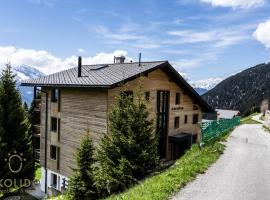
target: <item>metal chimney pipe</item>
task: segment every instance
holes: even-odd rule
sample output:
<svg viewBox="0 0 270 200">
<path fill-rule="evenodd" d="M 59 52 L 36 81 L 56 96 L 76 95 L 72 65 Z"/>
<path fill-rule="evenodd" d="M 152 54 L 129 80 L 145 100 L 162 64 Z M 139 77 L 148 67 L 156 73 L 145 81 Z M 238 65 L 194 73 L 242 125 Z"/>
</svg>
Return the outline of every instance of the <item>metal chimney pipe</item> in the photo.
<svg viewBox="0 0 270 200">
<path fill-rule="evenodd" d="M 141 53 L 139 53 L 139 66 L 141 66 Z"/>
<path fill-rule="evenodd" d="M 78 58 L 78 77 L 81 77 L 81 73 L 82 63 L 82 59 L 80 55 Z"/>
</svg>

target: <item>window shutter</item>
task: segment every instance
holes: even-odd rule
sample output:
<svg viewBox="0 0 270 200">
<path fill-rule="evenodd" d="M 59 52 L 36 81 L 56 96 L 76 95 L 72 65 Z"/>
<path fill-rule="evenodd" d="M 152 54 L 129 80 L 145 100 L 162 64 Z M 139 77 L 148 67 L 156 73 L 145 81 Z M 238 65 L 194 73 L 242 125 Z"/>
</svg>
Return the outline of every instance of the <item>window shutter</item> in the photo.
<svg viewBox="0 0 270 200">
<path fill-rule="evenodd" d="M 57 147 L 57 170 L 61 169 L 60 168 L 60 147 Z"/>
<path fill-rule="evenodd" d="M 58 119 L 58 132 L 57 130 L 58 134 L 58 142 L 60 142 L 60 135 L 61 125 L 61 121 L 62 120 Z"/>
</svg>

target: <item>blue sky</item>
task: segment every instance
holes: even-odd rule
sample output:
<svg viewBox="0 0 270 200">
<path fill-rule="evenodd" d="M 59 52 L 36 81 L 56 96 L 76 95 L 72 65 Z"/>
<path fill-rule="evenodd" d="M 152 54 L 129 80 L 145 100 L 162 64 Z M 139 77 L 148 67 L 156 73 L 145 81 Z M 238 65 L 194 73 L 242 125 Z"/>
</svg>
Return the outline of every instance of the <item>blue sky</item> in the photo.
<svg viewBox="0 0 270 200">
<path fill-rule="evenodd" d="M 9 61 L 14 65 L 25 64 L 34 66 L 46 73 L 58 71 L 76 64 L 76 56 L 82 55 L 86 63 L 111 62 L 114 54 L 121 53 L 136 61 L 141 51 L 143 61 L 160 60 L 169 60 L 178 71 L 185 74 L 192 81 L 214 77 L 223 77 L 253 65 L 269 61 L 270 35 L 270 3 L 266 0 L 138 0 L 134 1 L 114 0 L 95 1 L 77 0 L 11 0 L 1 2 L 0 13 L 0 64 Z"/>
</svg>

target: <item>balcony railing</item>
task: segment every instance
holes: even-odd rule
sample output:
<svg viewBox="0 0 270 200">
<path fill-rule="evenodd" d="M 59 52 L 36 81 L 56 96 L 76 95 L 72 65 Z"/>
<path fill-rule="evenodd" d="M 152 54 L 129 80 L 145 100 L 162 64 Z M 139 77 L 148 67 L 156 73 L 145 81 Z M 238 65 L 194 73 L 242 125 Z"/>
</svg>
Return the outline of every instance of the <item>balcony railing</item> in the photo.
<svg viewBox="0 0 270 200">
<path fill-rule="evenodd" d="M 33 103 L 34 101 L 34 105 L 35 111 L 40 111 L 41 107 L 41 99 L 34 99 Z"/>
<path fill-rule="evenodd" d="M 34 136 L 35 136 L 39 137 L 40 135 L 40 131 L 41 127 L 40 124 L 35 124 L 37 125 L 33 125 L 34 131 Z"/>
<path fill-rule="evenodd" d="M 35 161 L 40 162 L 40 149 L 35 149 L 34 151 Z"/>
</svg>

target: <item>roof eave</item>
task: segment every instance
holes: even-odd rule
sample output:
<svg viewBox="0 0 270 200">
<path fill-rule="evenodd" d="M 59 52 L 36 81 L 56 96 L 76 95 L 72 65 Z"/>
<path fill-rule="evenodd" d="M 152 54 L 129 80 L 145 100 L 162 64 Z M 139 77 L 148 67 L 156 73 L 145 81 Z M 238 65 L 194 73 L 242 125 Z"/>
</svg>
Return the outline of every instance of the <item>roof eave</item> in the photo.
<svg viewBox="0 0 270 200">
<path fill-rule="evenodd" d="M 83 88 L 110 88 L 110 85 L 90 85 L 74 84 L 49 84 L 33 83 L 23 83 L 23 81 L 20 85 L 20 86 L 35 87 L 35 86 L 38 87 L 57 87 L 62 88 L 60 87 L 75 88 L 80 88 L 78 87 Z"/>
<path fill-rule="evenodd" d="M 203 112 L 208 113 L 216 113 L 214 109 L 212 109 L 208 103 L 192 88 L 187 82 L 172 66 L 169 62 L 166 62 L 167 66 L 167 68 L 164 68 L 165 73 L 167 70 L 169 76 L 174 76 L 176 77 L 171 77 L 178 85 L 183 87 L 184 86 L 187 91 L 191 92 L 191 94 L 198 102 L 198 103 L 201 107 Z"/>
</svg>

